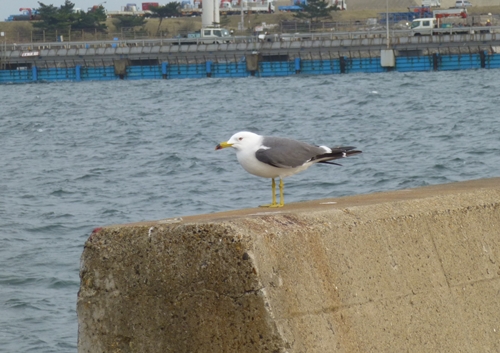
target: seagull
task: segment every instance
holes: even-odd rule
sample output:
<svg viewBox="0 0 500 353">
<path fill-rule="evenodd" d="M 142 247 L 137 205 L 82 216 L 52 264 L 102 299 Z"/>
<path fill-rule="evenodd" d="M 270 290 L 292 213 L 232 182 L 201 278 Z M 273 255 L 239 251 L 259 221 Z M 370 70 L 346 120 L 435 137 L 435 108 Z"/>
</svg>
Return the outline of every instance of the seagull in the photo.
<svg viewBox="0 0 500 353">
<path fill-rule="evenodd" d="M 347 157 L 361 153 L 363 152 L 356 149 L 352 146 L 330 147 L 313 145 L 287 138 L 266 136 L 262 136 L 251 132 L 243 131 L 235 134 L 227 141 L 219 143 L 215 149 L 218 150 L 230 147 L 235 148 L 237 158 L 242 167 L 249 173 L 258 176 L 272 179 L 272 200 L 271 204 L 261 205 L 260 207 L 284 207 L 284 187 L 283 178 L 293 175 L 305 170 L 314 164 L 319 163 L 338 165 L 340 164 L 328 161 Z M 279 178 L 280 203 L 277 203 L 276 196 L 276 187 L 275 178 Z"/>
</svg>

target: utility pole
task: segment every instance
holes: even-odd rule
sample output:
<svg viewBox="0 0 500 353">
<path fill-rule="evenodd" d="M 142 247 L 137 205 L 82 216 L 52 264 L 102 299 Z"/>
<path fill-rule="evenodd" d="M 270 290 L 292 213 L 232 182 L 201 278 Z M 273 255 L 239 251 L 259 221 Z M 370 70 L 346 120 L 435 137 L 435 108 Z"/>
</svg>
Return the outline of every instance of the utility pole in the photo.
<svg viewBox="0 0 500 353">
<path fill-rule="evenodd" d="M 6 57 L 7 53 L 6 48 L 6 39 L 5 32 L 0 32 L 0 36 L 3 37 L 3 47 L 2 54 L 0 58 L 0 64 L 1 62 L 0 68 L 3 70 L 5 70 L 6 66 Z"/>
<path fill-rule="evenodd" d="M 242 31 L 245 30 L 244 19 L 244 13 L 243 4 L 243 0 L 240 0 L 241 19 L 241 28 L 240 28 Z"/>
<path fill-rule="evenodd" d="M 386 0 L 386 21 L 387 39 L 387 49 L 390 49 L 390 44 L 389 27 L 389 11 L 388 0 Z"/>
</svg>

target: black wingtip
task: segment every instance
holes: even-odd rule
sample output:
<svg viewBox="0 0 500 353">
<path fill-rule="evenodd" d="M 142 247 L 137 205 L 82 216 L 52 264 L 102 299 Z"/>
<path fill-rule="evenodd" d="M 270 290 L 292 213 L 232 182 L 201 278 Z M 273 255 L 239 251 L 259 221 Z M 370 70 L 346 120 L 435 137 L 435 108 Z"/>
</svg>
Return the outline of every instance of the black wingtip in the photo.
<svg viewBox="0 0 500 353">
<path fill-rule="evenodd" d="M 345 152 L 346 154 L 346 156 L 350 156 L 362 153 L 362 151 L 360 150 L 350 150 Z"/>
<path fill-rule="evenodd" d="M 320 160 L 316 163 L 323 163 L 328 164 L 337 165 L 341 166 L 341 164 L 333 162 L 328 161 L 349 157 L 363 152 L 359 150 L 355 150 L 355 147 L 351 146 L 342 146 L 333 148 L 331 153 L 325 153 L 312 158 L 312 160 Z"/>
</svg>

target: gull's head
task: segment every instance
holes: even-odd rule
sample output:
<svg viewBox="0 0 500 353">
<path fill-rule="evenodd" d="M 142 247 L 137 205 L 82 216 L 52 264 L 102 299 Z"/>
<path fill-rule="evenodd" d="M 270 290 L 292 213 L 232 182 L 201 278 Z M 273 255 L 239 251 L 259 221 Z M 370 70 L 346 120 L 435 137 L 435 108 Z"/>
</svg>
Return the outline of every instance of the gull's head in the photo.
<svg viewBox="0 0 500 353">
<path fill-rule="evenodd" d="M 216 150 L 223 149 L 223 148 L 232 147 L 237 150 L 241 150 L 252 147 L 258 145 L 262 136 L 251 132 L 242 131 L 244 132 L 239 132 L 235 134 L 226 142 L 222 142 L 216 146 Z"/>
</svg>

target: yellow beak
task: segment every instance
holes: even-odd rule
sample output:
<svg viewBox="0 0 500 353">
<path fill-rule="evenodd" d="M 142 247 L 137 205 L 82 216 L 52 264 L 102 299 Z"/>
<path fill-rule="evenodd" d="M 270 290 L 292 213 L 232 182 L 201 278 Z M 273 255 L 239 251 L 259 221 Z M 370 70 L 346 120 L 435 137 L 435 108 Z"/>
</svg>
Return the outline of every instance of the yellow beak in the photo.
<svg viewBox="0 0 500 353">
<path fill-rule="evenodd" d="M 226 142 L 222 142 L 216 146 L 215 150 L 217 150 L 225 148 L 231 147 L 233 144 Z"/>
</svg>

